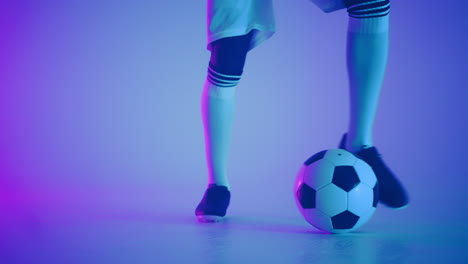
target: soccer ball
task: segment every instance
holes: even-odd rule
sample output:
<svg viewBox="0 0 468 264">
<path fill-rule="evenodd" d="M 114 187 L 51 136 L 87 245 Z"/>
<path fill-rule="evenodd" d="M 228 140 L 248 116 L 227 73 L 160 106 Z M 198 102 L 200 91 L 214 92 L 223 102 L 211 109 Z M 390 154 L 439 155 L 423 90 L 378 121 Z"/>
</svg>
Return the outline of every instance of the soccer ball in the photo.
<svg viewBox="0 0 468 264">
<path fill-rule="evenodd" d="M 353 154 L 343 149 L 331 149 L 321 151 L 313 155 L 305 161 L 298 172 L 294 187 L 294 194 L 296 202 L 300 212 L 309 223 L 315 227 L 321 230 L 332 233 L 343 233 L 355 230 L 367 222 L 375 212 L 378 200 L 378 196 L 379 186 L 375 175 L 370 165 Z"/>
</svg>

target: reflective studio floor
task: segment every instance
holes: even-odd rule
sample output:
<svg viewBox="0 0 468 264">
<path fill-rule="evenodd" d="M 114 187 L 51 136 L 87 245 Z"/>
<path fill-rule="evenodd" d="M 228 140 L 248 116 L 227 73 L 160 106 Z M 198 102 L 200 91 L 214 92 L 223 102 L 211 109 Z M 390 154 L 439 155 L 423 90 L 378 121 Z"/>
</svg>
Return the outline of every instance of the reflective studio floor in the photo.
<svg viewBox="0 0 468 264">
<path fill-rule="evenodd" d="M 17 263 L 238 263 L 467 263 L 467 223 L 452 223 L 449 230 L 444 223 L 406 223 L 394 221 L 371 221 L 356 232 L 337 235 L 324 234 L 311 227 L 300 217 L 272 217 L 264 215 L 246 214 L 239 211 L 233 212 L 223 223 L 209 224 L 198 223 L 193 216 L 191 207 L 178 211 L 152 205 L 141 200 L 133 205 L 114 199 L 104 201 L 92 197 L 113 195 L 108 193 L 91 193 L 76 195 L 65 190 L 60 193 L 35 193 L 2 196 L 0 240 L 0 264 Z"/>
</svg>

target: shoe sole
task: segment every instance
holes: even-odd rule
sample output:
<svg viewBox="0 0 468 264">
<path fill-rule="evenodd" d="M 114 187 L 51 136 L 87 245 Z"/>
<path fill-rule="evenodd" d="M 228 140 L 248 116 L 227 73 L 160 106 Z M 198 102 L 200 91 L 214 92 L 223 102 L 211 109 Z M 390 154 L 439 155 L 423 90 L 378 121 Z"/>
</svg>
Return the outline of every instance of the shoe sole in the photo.
<svg viewBox="0 0 468 264">
<path fill-rule="evenodd" d="M 404 209 L 408 207 L 410 205 L 408 204 L 407 204 L 403 206 L 399 207 L 395 207 L 387 205 L 381 202 L 378 203 L 381 204 L 386 207 L 390 209 L 395 210 L 395 211 Z"/>
<path fill-rule="evenodd" d="M 404 209 L 408 207 L 410 205 L 408 204 L 406 205 L 405 205 L 401 207 L 397 207 L 396 208 L 394 207 L 390 209 L 396 210 L 395 211 Z"/>
<path fill-rule="evenodd" d="M 223 218 L 222 216 L 210 215 L 198 215 L 197 218 L 199 222 L 219 222 L 223 220 Z"/>
</svg>

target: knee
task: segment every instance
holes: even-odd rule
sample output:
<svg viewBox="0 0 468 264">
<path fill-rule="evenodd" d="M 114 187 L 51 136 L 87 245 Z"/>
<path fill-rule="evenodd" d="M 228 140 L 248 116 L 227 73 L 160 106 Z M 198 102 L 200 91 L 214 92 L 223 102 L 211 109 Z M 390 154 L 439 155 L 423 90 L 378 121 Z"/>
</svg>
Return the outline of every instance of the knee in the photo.
<svg viewBox="0 0 468 264">
<path fill-rule="evenodd" d="M 232 37 L 223 38 L 213 42 L 212 47 L 208 71 L 208 79 L 215 85 L 228 87 L 237 85 L 243 72 L 247 54 L 251 39 L 251 33 L 245 35 Z"/>
<path fill-rule="evenodd" d="M 359 18 L 365 18 L 380 17 L 385 16 L 389 14 L 390 6 L 390 0 L 344 0 L 348 13 L 350 17 Z"/>
</svg>

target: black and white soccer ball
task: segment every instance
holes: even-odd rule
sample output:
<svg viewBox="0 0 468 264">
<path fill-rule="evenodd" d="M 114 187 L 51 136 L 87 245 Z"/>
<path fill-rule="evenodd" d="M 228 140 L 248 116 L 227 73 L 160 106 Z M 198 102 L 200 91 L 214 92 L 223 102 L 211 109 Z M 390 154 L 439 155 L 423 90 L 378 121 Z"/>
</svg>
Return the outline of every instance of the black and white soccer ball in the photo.
<svg viewBox="0 0 468 264">
<path fill-rule="evenodd" d="M 377 180 L 373 170 L 367 163 L 350 152 L 343 149 L 331 149 L 321 151 L 313 155 L 305 161 L 298 172 L 294 188 L 294 194 L 296 202 L 300 212 L 309 223 L 315 227 L 321 230 L 332 233 L 343 233 L 355 230 L 367 222 L 375 212 L 378 201 L 378 194 L 379 188 Z"/>
</svg>

